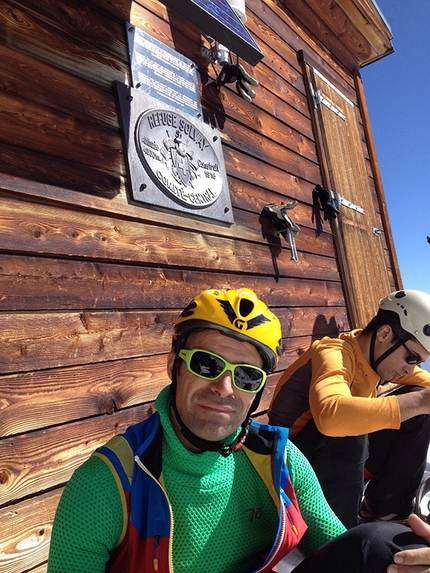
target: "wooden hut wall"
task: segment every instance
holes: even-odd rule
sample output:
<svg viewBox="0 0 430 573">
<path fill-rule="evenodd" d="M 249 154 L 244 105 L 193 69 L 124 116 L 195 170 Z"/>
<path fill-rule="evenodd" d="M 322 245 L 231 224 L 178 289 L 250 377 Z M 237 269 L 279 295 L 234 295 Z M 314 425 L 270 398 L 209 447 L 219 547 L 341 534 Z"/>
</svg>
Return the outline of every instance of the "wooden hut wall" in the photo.
<svg viewBox="0 0 430 573">
<path fill-rule="evenodd" d="M 183 306 L 202 288 L 250 286 L 276 311 L 282 323 L 284 353 L 276 373 L 271 376 L 261 405 L 264 412 L 280 371 L 293 361 L 316 337 L 348 329 L 349 322 L 330 224 L 323 222 L 322 232 L 317 234 L 311 189 L 322 180 L 298 50 L 305 49 L 357 105 L 357 95 L 352 71 L 329 57 L 320 42 L 308 35 L 281 7 L 267 1 L 247 0 L 248 26 L 266 57 L 251 71 L 260 83 L 254 103 L 246 103 L 230 85 L 218 90 L 215 85 L 216 69 L 200 56 L 201 34 L 159 2 L 96 1 L 0 0 L 0 300 L 0 524 L 0 570 L 10 573 L 45 571 L 53 516 L 63 488 L 72 473 L 98 445 L 147 415 L 159 390 L 169 382 L 165 368 L 173 324 Z M 230 226 L 132 204 L 129 200 L 125 160 L 112 82 L 126 82 L 130 77 L 125 28 L 127 20 L 196 62 L 205 118 L 220 130 L 235 222 Z M 286 239 L 274 237 L 261 211 L 266 204 L 294 201 L 299 203 L 290 214 L 301 230 L 296 240 L 299 260 L 294 262 Z M 362 124 L 363 149 L 373 190 L 373 172 Z M 384 241 L 388 267 L 391 252 Z M 375 191 L 374 200 L 378 213 L 380 199 Z"/>
</svg>

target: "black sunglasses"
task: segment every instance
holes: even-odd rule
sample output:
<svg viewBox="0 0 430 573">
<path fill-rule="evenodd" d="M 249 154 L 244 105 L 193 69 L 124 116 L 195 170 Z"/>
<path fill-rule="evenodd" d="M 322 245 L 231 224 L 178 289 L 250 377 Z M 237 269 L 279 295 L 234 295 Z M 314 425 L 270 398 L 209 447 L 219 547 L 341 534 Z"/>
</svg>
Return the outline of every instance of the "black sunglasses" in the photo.
<svg viewBox="0 0 430 573">
<path fill-rule="evenodd" d="M 188 370 L 199 377 L 208 380 L 214 380 L 218 378 L 228 370 L 233 374 L 232 378 L 233 384 L 237 389 L 247 392 L 254 393 L 258 392 L 264 385 L 267 375 L 263 370 L 255 366 L 244 364 L 234 364 L 230 363 L 222 357 L 206 350 L 198 349 L 181 349 L 178 354 L 185 362 Z"/>
<path fill-rule="evenodd" d="M 425 361 L 416 353 L 410 350 L 407 345 L 403 342 L 403 346 L 407 351 L 408 353 L 405 359 L 406 363 L 412 365 L 418 365 Z"/>
</svg>

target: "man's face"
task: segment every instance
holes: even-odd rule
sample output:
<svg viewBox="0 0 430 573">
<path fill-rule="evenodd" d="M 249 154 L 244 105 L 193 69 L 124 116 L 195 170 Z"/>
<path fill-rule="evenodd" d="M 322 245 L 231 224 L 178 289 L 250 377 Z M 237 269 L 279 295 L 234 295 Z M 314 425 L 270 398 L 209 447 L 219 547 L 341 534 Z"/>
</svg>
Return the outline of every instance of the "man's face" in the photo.
<svg viewBox="0 0 430 573">
<path fill-rule="evenodd" d="M 242 391 L 235 388 L 232 382 L 232 373 L 227 371 L 215 380 L 205 380 L 188 371 L 185 362 L 181 359 L 177 377 L 176 406 L 183 423 L 195 434 L 201 438 L 212 441 L 222 441 L 236 431 L 245 419 L 256 394 Z M 193 333 L 188 337 L 186 348 L 197 348 L 213 352 L 233 364 L 248 364 L 262 368 L 263 362 L 261 357 L 255 346 L 247 342 L 242 342 L 222 334 L 217 330 L 207 329 L 202 331 Z M 173 426 L 181 442 L 190 450 L 195 450 L 180 433 L 180 429 L 172 410 L 171 417 Z M 175 355 L 172 351 L 169 356 L 168 367 L 170 375 Z"/>
<path fill-rule="evenodd" d="M 410 364 L 406 361 L 410 355 L 418 359 L 419 362 L 426 360 L 429 356 L 429 352 L 415 339 L 411 339 L 406 342 L 406 346 L 402 345 L 380 363 L 376 370 L 383 380 L 391 380 L 397 376 L 402 376 L 411 374 L 415 368 L 415 364 Z M 392 330 L 389 326 L 387 332 L 382 332 L 382 336 L 380 336 L 380 330 L 388 327 L 382 327 L 378 331 L 377 339 L 378 341 L 378 352 L 374 354 L 376 359 L 394 345 L 393 339 Z"/>
</svg>

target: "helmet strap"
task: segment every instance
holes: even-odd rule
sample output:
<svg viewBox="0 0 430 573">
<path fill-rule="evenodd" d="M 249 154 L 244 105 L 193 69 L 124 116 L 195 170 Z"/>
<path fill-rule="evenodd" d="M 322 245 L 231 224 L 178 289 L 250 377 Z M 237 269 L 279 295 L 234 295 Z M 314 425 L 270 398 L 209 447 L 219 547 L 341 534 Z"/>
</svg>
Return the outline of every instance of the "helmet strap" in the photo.
<svg viewBox="0 0 430 573">
<path fill-rule="evenodd" d="M 370 365 L 375 372 L 380 363 L 384 360 L 407 341 L 413 338 L 413 336 L 409 334 L 399 340 L 376 360 L 375 360 L 374 356 L 375 344 L 376 339 L 377 329 L 375 329 L 372 334 L 370 345 Z"/>
<path fill-rule="evenodd" d="M 183 422 L 177 409 L 176 402 L 177 374 L 181 359 L 176 354 L 172 370 L 172 381 L 170 395 L 170 403 L 173 409 L 176 418 L 179 424 L 181 433 L 190 444 L 202 451 L 212 451 L 217 452 L 227 458 L 230 454 L 240 450 L 246 439 L 251 421 L 251 419 L 248 414 L 241 426 L 241 430 L 235 440 L 230 443 L 224 443 L 220 441 L 212 441 L 201 438 L 192 432 Z"/>
</svg>

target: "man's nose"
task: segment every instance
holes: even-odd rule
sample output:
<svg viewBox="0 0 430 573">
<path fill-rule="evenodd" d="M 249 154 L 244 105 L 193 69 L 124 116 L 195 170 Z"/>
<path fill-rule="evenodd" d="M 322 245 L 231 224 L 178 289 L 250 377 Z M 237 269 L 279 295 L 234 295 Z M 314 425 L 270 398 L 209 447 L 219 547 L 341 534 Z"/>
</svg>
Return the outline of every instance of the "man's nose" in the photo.
<svg viewBox="0 0 430 573">
<path fill-rule="evenodd" d="M 404 370 L 406 375 L 411 375 L 416 365 L 406 364 L 406 366 Z"/>
<path fill-rule="evenodd" d="M 226 370 L 223 374 L 216 379 L 211 382 L 211 387 L 212 391 L 223 397 L 232 395 L 234 393 L 233 376 L 232 371 Z"/>
</svg>

